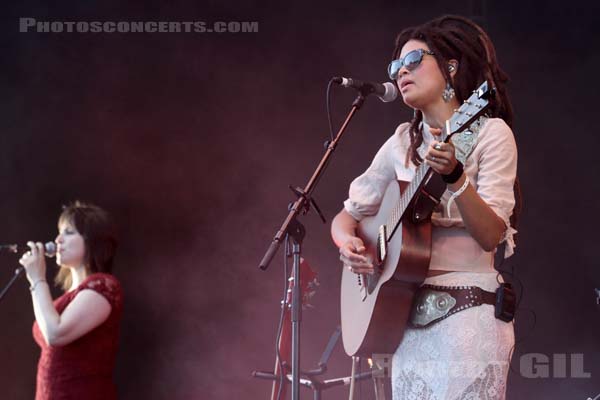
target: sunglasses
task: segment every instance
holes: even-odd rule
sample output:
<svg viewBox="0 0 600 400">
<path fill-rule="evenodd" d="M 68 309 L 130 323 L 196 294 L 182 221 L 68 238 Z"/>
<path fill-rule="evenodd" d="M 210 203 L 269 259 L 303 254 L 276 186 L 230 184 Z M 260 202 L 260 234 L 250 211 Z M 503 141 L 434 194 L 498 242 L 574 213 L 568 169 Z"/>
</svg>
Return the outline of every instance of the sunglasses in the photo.
<svg viewBox="0 0 600 400">
<path fill-rule="evenodd" d="M 408 53 L 402 58 L 393 61 L 389 64 L 388 69 L 388 73 L 391 80 L 396 80 L 398 75 L 399 70 L 404 66 L 410 71 L 411 71 L 418 67 L 422 61 L 424 55 L 434 55 L 434 53 L 428 50 L 422 49 L 416 49 Z"/>
</svg>

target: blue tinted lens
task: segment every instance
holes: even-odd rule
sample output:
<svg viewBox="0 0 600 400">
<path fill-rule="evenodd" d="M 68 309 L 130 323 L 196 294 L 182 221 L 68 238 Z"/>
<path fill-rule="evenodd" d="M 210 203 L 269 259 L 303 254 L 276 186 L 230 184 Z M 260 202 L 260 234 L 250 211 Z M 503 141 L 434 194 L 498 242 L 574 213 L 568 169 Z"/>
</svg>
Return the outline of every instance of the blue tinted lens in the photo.
<svg viewBox="0 0 600 400">
<path fill-rule="evenodd" d="M 404 64 L 408 70 L 412 70 L 417 67 L 420 63 L 422 61 L 423 55 L 422 51 L 418 50 L 416 50 L 408 53 L 404 58 Z"/>
<path fill-rule="evenodd" d="M 395 80 L 397 77 L 398 71 L 401 69 L 402 65 L 402 60 L 394 60 L 389 64 L 388 69 L 388 73 L 391 80 Z"/>
<path fill-rule="evenodd" d="M 423 56 L 423 50 L 418 49 L 410 52 L 405 55 L 405 57 L 395 60 L 390 63 L 388 67 L 388 73 L 391 80 L 396 80 L 399 71 L 404 65 L 410 71 L 414 69 L 419 65 L 422 60 Z"/>
</svg>

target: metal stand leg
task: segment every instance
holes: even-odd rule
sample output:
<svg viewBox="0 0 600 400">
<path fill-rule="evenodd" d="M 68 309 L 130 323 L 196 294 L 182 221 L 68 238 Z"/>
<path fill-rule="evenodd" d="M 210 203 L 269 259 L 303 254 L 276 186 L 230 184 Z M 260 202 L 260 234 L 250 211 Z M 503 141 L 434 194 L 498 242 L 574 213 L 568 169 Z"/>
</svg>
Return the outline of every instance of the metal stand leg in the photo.
<svg viewBox="0 0 600 400">
<path fill-rule="evenodd" d="M 375 400 L 386 400 L 385 383 L 390 379 L 391 375 L 391 362 L 393 355 L 391 354 L 373 354 L 370 362 L 373 381 L 374 385 L 375 395 Z"/>
<path fill-rule="evenodd" d="M 300 396 L 300 384 L 299 380 L 300 374 L 300 334 L 301 312 L 300 285 L 299 281 L 300 271 L 300 260 L 301 246 L 299 242 L 293 238 L 293 276 L 295 280 L 292 296 L 292 313 L 291 317 L 292 325 L 292 400 L 299 400 Z"/>
</svg>

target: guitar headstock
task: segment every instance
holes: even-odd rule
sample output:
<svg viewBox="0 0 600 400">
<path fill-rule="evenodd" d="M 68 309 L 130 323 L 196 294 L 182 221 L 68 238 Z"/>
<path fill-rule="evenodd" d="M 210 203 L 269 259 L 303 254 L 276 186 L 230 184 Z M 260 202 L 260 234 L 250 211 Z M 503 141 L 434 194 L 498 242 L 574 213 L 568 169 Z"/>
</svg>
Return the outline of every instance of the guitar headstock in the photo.
<svg viewBox="0 0 600 400">
<path fill-rule="evenodd" d="M 471 124 L 474 121 L 482 115 L 488 107 L 490 97 L 495 94 L 495 89 L 489 87 L 488 82 L 484 81 L 478 89 L 474 90 L 471 96 L 456 110 L 452 116 L 446 123 L 445 140 L 451 136 L 468 128 Z"/>
</svg>

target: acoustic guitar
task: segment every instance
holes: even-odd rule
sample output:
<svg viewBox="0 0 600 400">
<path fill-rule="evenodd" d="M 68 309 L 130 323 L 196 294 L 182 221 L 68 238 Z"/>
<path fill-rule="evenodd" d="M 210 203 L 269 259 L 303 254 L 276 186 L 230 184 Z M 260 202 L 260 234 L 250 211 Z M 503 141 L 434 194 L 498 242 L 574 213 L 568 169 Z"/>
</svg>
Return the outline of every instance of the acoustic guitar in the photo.
<svg viewBox="0 0 600 400">
<path fill-rule="evenodd" d="M 411 182 L 392 181 L 388 186 L 377 214 L 361 219 L 356 233 L 365 243 L 367 257 L 375 268 L 375 274 L 357 274 L 344 267 L 342 275 L 341 294 L 341 320 L 343 344 L 346 354 L 369 357 L 374 353 L 394 353 L 401 341 L 409 317 L 414 295 L 426 277 L 428 272 L 431 254 L 431 214 L 438 203 L 446 187 L 440 176 L 424 163 L 420 163 Z M 447 142 L 453 135 L 466 129 L 485 112 L 493 91 L 485 81 L 453 114 L 442 133 L 442 139 Z"/>
</svg>

